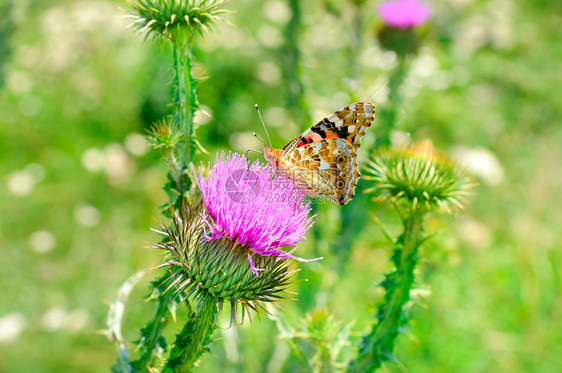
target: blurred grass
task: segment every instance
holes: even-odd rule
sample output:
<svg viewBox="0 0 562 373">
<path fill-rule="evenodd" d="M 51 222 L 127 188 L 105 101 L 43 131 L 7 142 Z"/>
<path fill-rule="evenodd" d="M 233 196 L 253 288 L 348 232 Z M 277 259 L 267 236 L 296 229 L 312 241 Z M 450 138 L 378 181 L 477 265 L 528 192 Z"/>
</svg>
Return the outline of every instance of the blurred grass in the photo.
<svg viewBox="0 0 562 373">
<path fill-rule="evenodd" d="M 158 261 L 158 253 L 143 247 L 156 237 L 148 230 L 166 198 L 161 189 L 167 172 L 153 152 L 146 152 L 134 134 L 143 134 L 152 121 L 165 114 L 170 74 L 159 67 L 170 65 L 166 48 L 144 43 L 131 36 L 118 12 L 119 1 L 15 1 L 10 14 L 15 28 L 1 47 L 6 79 L 0 91 L 0 247 L 2 258 L 0 262 L 0 372 L 106 372 L 114 359 L 114 348 L 96 331 L 103 328 L 107 309 L 104 300 L 113 300 L 118 287 L 132 273 Z M 442 231 L 426 247 L 421 275 L 432 291 L 416 309 L 410 336 L 399 339 L 396 354 L 408 370 L 419 372 L 470 372 L 493 371 L 557 372 L 562 362 L 560 247 L 562 160 L 561 37 L 557 30 L 561 6 L 555 1 L 519 2 L 495 0 L 434 3 L 433 25 L 426 30 L 426 42 L 403 87 L 404 101 L 395 138 L 431 139 L 439 147 L 480 168 L 480 184 L 466 211 L 455 218 L 431 218 L 428 228 Z M 213 153 L 224 148 L 240 151 L 240 145 L 261 148 L 250 132 L 261 130 L 253 105 L 261 105 L 275 145 L 281 147 L 309 123 L 297 123 L 284 110 L 287 90 L 281 72 L 282 29 L 288 18 L 286 3 L 239 0 L 229 6 L 237 12 L 229 18 L 238 28 L 225 27 L 195 51 L 200 73 L 209 77 L 199 85 L 200 100 L 214 116 L 208 121 L 201 117 L 200 141 Z M 369 99 L 382 108 L 387 97 L 384 83 L 393 70 L 395 59 L 374 47 L 375 3 L 366 3 L 364 48 L 354 57 L 346 46 L 353 36 L 344 2 L 303 2 L 302 73 L 310 115 L 316 120 L 355 99 Z M 300 256 L 324 255 L 326 260 L 303 265 L 296 287 L 299 301 L 282 303 L 287 319 L 295 320 L 312 307 L 326 307 L 344 321 L 355 320 L 355 331 L 363 331 L 380 296 L 376 283 L 387 269 L 388 248 L 374 224 L 367 220 L 353 248 L 343 248 L 354 256 L 338 274 L 330 237 L 301 244 Z M 254 325 L 221 331 L 213 353 L 202 361 L 200 371 L 291 371 L 298 368 L 277 335 L 273 321 L 254 318 Z M 142 303 L 148 279 L 133 292 L 124 336 L 134 341 L 140 321 L 152 310 Z M 338 227 L 336 206 L 320 206 L 318 222 L 329 231 Z M 381 206 L 369 205 L 396 233 L 398 221 Z M 349 59 L 357 59 L 360 72 L 351 69 Z M 398 366 L 387 365 L 388 371 L 401 371 Z M 364 144 L 375 141 L 371 132 Z M 357 81 L 345 78 L 359 73 Z"/>
</svg>

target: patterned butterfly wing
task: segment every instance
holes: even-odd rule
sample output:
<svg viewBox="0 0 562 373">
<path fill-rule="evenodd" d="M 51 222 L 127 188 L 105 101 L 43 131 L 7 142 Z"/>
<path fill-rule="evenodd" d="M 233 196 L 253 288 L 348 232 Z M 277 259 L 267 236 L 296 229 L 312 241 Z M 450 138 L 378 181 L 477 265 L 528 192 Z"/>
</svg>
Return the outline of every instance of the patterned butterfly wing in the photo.
<svg viewBox="0 0 562 373">
<path fill-rule="evenodd" d="M 359 147 L 361 139 L 373 121 L 375 112 L 375 108 L 373 104 L 369 102 L 357 102 L 341 109 L 326 117 L 296 138 L 283 148 L 283 154 L 289 153 L 295 148 L 332 138 L 341 138 L 347 140 L 353 147 L 356 152 Z"/>
<path fill-rule="evenodd" d="M 313 197 L 325 197 L 341 205 L 345 204 L 354 197 L 354 190 L 360 175 L 357 165 L 357 151 L 364 133 L 371 124 L 374 118 L 375 109 L 373 104 L 368 102 L 357 102 L 341 109 L 325 118 L 298 136 L 281 150 L 265 147 L 265 157 L 279 173 L 291 180 L 307 195 Z"/>
<path fill-rule="evenodd" d="M 296 148 L 294 153 L 286 160 L 288 167 L 286 171 L 288 178 L 294 182 L 304 193 L 312 197 L 323 197 L 341 205 L 345 204 L 354 197 L 354 190 L 360 175 L 357 166 L 356 153 L 351 144 L 345 140 L 338 138 L 321 141 Z"/>
</svg>

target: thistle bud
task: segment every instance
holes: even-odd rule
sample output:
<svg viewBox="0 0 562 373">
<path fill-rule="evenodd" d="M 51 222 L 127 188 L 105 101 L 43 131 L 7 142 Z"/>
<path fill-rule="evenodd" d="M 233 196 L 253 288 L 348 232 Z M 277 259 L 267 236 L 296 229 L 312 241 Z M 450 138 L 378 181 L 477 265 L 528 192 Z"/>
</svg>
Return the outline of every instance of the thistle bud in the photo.
<svg viewBox="0 0 562 373">
<path fill-rule="evenodd" d="M 126 0 L 131 10 L 128 16 L 134 20 L 129 27 L 134 27 L 141 33 L 145 33 L 146 37 L 151 36 L 155 37 L 159 36 L 165 39 L 178 39 L 187 40 L 197 33 L 202 36 L 210 31 L 215 24 L 224 19 L 219 15 L 231 12 L 222 8 L 230 1 L 218 0 Z"/>
<path fill-rule="evenodd" d="M 383 149 L 373 154 L 372 159 L 368 162 L 366 180 L 373 180 L 373 186 L 366 191 L 372 193 L 376 201 L 405 204 L 412 209 L 437 210 L 441 212 L 451 213 L 455 210 L 462 209 L 464 200 L 474 185 L 464 171 L 451 161 L 449 157 L 435 149 L 429 140 L 406 147 Z"/>
</svg>

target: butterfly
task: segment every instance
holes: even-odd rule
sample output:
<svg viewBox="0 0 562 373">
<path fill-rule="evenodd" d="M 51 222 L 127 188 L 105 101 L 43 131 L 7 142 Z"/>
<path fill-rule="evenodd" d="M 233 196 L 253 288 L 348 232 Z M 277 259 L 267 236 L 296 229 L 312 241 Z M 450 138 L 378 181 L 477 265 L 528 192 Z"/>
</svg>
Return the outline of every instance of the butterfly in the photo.
<svg viewBox="0 0 562 373">
<path fill-rule="evenodd" d="M 362 138 L 374 119 L 375 107 L 371 102 L 356 102 L 341 109 L 328 116 L 289 142 L 282 150 L 264 146 L 264 157 L 278 173 L 293 183 L 303 191 L 305 195 L 312 197 L 323 197 L 341 205 L 347 204 L 354 196 L 354 190 L 360 175 L 357 165 L 357 152 Z"/>
</svg>

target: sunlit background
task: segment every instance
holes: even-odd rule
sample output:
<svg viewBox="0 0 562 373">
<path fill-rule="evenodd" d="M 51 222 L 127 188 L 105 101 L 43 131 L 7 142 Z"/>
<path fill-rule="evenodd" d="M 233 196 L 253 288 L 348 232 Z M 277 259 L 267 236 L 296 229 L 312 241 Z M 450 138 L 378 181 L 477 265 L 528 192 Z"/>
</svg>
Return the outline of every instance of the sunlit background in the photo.
<svg viewBox="0 0 562 373">
<path fill-rule="evenodd" d="M 108 307 L 121 284 L 133 273 L 159 262 L 159 253 L 146 247 L 158 237 L 150 231 L 168 198 L 161 188 L 166 181 L 166 168 L 143 138 L 149 125 L 168 112 L 171 72 L 170 49 L 141 39 L 127 28 L 121 1 L 0 0 L 0 40 L 0 372 L 107 372 L 116 357 L 115 348 L 99 331 L 104 328 Z M 562 164 L 561 37 L 562 5 L 559 1 L 453 0 L 428 2 L 433 9 L 431 21 L 421 30 L 424 40 L 401 89 L 403 100 L 393 141 L 398 144 L 429 139 L 468 168 L 480 182 L 465 211 L 453 217 L 431 217 L 426 227 L 439 232 L 425 248 L 421 270 L 423 301 L 415 307 L 414 324 L 398 341 L 396 354 L 401 364 L 387 364 L 388 371 L 433 372 L 558 372 L 562 363 L 562 304 L 560 267 Z M 276 147 L 281 148 L 301 130 L 335 110 L 351 102 L 368 99 L 381 109 L 387 100 L 387 82 L 397 65 L 396 55 L 378 48 L 374 33 L 381 23 L 375 12 L 377 1 L 366 1 L 359 16 L 353 1 L 319 0 L 302 2 L 301 63 L 300 69 L 307 109 L 303 114 L 290 105 L 291 90 L 282 74 L 288 36 L 284 32 L 291 13 L 286 1 L 235 0 L 227 7 L 237 12 L 226 16 L 236 27 L 222 24 L 216 35 L 196 44 L 196 74 L 202 78 L 198 96 L 208 115 L 198 112 L 199 140 L 212 154 L 198 158 L 205 161 L 222 149 L 241 151 L 262 146 L 251 134 L 263 131 L 253 105 L 259 103 Z M 349 254 L 343 254 L 331 237 L 323 236 L 318 244 L 305 243 L 298 249 L 301 257 L 326 256 L 324 261 L 301 265 L 298 300 L 282 303 L 288 318 L 296 320 L 312 308 L 326 308 L 345 322 L 354 321 L 354 332 L 363 332 L 382 293 L 376 285 L 388 268 L 389 247 L 369 217 Z M 211 354 L 205 357 L 199 371 L 292 371 L 297 368 L 272 321 L 265 317 L 237 328 L 218 330 Z M 143 303 L 150 275 L 131 294 L 123 335 L 133 341 L 152 307 Z M 318 223 L 330 229 L 339 227 L 337 206 L 320 206 Z M 396 232 L 398 219 L 386 208 L 373 203 L 368 207 Z M 365 161 L 378 129 L 376 123 L 364 139 L 360 163 Z M 357 19 L 363 20 L 362 32 L 356 33 Z M 336 263 L 348 255 L 342 269 Z"/>
</svg>

